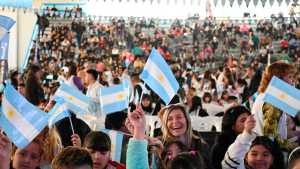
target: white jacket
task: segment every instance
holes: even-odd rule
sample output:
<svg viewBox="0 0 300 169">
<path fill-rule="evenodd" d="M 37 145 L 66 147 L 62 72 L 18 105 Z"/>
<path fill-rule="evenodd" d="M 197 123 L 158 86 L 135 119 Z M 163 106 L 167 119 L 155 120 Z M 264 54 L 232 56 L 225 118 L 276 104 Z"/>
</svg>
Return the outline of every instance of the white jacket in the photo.
<svg viewBox="0 0 300 169">
<path fill-rule="evenodd" d="M 230 145 L 226 153 L 222 162 L 222 169 L 245 169 L 245 166 L 244 161 L 246 153 L 249 151 L 252 142 L 256 137 L 256 135 L 254 133 L 250 134 L 246 132 L 244 132 L 238 136 L 233 144 Z"/>
</svg>

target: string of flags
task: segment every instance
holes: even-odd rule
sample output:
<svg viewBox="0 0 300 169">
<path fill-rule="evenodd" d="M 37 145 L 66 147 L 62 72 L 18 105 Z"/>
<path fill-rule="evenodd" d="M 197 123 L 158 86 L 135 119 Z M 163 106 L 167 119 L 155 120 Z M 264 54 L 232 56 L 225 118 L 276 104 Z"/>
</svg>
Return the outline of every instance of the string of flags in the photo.
<svg viewBox="0 0 300 169">
<path fill-rule="evenodd" d="M 168 0 L 164 1 L 160 0 L 146 0 L 141 1 L 133 0 L 127 0 L 126 1 L 127 3 L 130 2 L 141 3 L 145 3 L 148 1 L 151 3 L 149 4 L 158 3 L 156 4 L 166 3 L 169 5 L 173 4 L 178 5 L 188 5 L 186 4 L 192 5 L 196 4 L 197 5 L 201 5 L 201 0 L 190 0 L 189 2 L 186 0 L 178 1 L 180 0 Z M 249 6 L 250 2 L 250 0 L 221 0 L 221 5 L 224 6 L 227 4 L 225 3 L 229 3 L 231 7 L 232 7 L 235 2 L 240 6 L 245 2 L 247 7 Z M 269 1 L 270 6 L 273 6 L 275 0 L 260 0 L 263 7 L 266 5 L 267 1 Z M 292 0 L 294 1 L 289 0 L 285 0 L 286 5 L 290 5 L 292 3 L 298 3 L 298 0 Z M 96 1 L 96 2 L 100 1 L 107 2 L 113 1 L 115 0 L 88 0 L 88 2 L 91 1 Z M 253 5 L 256 6 L 258 5 L 259 0 L 253 0 Z M 279 6 L 281 6 L 283 0 L 277 0 Z M 214 5 L 217 6 L 219 0 L 212 0 L 214 1 Z M 118 1 L 114 1 L 120 3 L 121 3 L 126 0 L 124 0 L 118 0 Z"/>
</svg>

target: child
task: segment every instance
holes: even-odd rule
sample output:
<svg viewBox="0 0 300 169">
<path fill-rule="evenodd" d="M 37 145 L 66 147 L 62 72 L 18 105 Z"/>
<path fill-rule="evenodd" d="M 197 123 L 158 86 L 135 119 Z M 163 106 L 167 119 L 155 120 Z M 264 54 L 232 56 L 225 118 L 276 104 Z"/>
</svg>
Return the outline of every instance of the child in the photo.
<svg viewBox="0 0 300 169">
<path fill-rule="evenodd" d="M 56 156 L 52 162 L 52 169 L 92 169 L 93 167 L 93 162 L 91 157 L 88 151 L 84 149 L 77 147 L 67 147 Z"/>
</svg>

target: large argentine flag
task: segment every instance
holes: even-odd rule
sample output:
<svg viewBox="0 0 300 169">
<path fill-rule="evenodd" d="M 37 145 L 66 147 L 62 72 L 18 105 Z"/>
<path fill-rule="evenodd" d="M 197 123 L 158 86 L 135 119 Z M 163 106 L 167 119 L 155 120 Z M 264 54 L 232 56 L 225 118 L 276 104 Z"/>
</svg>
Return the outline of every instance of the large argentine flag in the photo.
<svg viewBox="0 0 300 169">
<path fill-rule="evenodd" d="M 106 87 L 100 88 L 100 94 L 101 112 L 107 114 L 123 110 L 127 108 L 128 108 L 129 100 L 129 83 L 126 81 L 125 80 L 122 84 L 116 85 L 110 87 Z"/>
<path fill-rule="evenodd" d="M 140 76 L 140 77 L 155 93 L 159 95 L 166 104 L 169 104 L 172 99 L 177 92 L 179 88 L 179 85 L 170 68 L 163 58 L 157 51 L 157 50 L 153 48 L 145 66 Z"/>
<path fill-rule="evenodd" d="M 123 133 L 118 131 L 105 129 L 100 130 L 105 133 L 110 136 L 111 142 L 111 157 L 113 161 L 121 162 L 120 161 L 121 159 L 122 147 L 124 135 Z"/>
<path fill-rule="evenodd" d="M 7 135 L 12 142 L 19 148 L 24 148 L 48 125 L 48 114 L 42 111 L 38 108 L 31 104 L 22 96 L 9 84 L 4 88 L 4 96 L 2 102 L 2 112 L 0 115 L 0 125 Z"/>
<path fill-rule="evenodd" d="M 294 87 L 274 76 L 268 86 L 265 92 L 265 94 L 263 100 L 266 102 L 271 104 L 285 112 L 294 117 L 295 117 L 300 109 L 300 91 Z"/>
<path fill-rule="evenodd" d="M 88 97 L 76 89 L 64 83 L 61 83 L 54 96 L 55 101 L 58 98 L 63 98 L 64 100 L 67 104 L 69 109 L 75 113 L 78 114 L 84 114 L 89 112 L 89 109 L 92 102 L 91 98 Z"/>
</svg>

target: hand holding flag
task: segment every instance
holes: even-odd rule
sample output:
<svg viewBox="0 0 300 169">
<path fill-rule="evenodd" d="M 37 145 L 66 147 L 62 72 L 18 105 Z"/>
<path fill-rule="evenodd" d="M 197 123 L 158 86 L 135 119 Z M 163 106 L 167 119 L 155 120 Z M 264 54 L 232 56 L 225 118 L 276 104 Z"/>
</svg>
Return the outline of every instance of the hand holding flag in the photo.
<svg viewBox="0 0 300 169">
<path fill-rule="evenodd" d="M 164 102 L 168 105 L 177 92 L 179 88 L 179 85 L 177 81 L 170 68 L 163 58 L 157 51 L 157 50 L 153 48 L 145 66 L 140 76 L 141 79 L 157 94 L 161 97 Z"/>
</svg>

